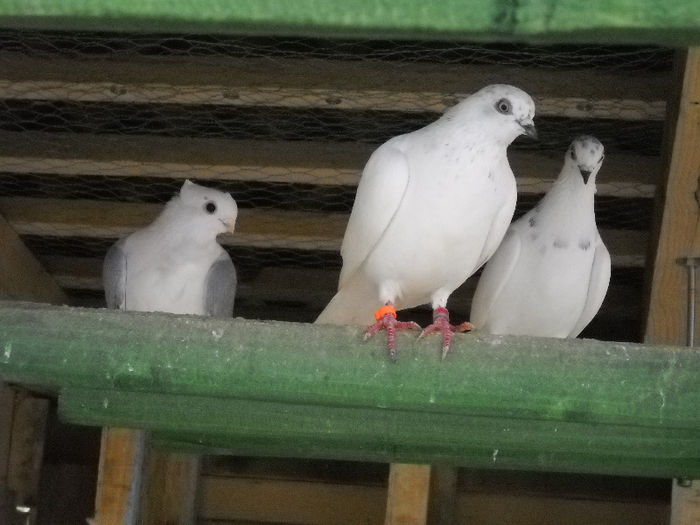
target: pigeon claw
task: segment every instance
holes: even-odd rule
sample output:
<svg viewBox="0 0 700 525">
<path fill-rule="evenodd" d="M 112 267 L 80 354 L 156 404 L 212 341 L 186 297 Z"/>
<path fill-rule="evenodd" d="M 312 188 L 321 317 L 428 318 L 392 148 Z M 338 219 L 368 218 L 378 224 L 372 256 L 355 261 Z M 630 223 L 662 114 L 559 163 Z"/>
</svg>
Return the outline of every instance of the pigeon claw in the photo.
<svg viewBox="0 0 700 525">
<path fill-rule="evenodd" d="M 416 322 L 401 322 L 396 320 L 396 315 L 393 307 L 387 309 L 386 306 L 376 312 L 377 322 L 367 328 L 364 335 L 364 340 L 366 340 L 374 335 L 381 330 L 386 330 L 387 334 L 387 344 L 390 358 L 392 362 L 396 362 L 396 332 L 403 330 L 415 330 L 421 328 Z"/>
<path fill-rule="evenodd" d="M 418 339 L 420 339 L 427 335 L 438 332 L 442 334 L 443 338 L 442 353 L 442 359 L 444 359 L 449 351 L 451 341 L 452 337 L 455 332 L 461 332 L 470 331 L 473 327 L 471 323 L 465 322 L 456 326 L 449 323 L 449 312 L 444 307 L 439 307 L 434 310 L 433 317 L 433 323 L 423 329 Z"/>
</svg>

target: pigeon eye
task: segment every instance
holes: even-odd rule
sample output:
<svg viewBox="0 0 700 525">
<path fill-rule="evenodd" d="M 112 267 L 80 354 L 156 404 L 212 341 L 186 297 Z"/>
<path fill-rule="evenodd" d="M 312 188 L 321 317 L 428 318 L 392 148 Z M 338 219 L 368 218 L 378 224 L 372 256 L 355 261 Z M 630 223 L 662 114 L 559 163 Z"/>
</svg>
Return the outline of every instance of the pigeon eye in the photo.
<svg viewBox="0 0 700 525">
<path fill-rule="evenodd" d="M 210 201 L 206 203 L 204 207 L 207 213 L 212 214 L 216 212 L 217 208 L 216 204 Z"/>
<path fill-rule="evenodd" d="M 497 111 L 503 114 L 510 114 L 511 112 L 511 105 L 509 101 L 509 100 L 505 99 L 501 99 L 496 103 L 496 107 Z"/>
</svg>

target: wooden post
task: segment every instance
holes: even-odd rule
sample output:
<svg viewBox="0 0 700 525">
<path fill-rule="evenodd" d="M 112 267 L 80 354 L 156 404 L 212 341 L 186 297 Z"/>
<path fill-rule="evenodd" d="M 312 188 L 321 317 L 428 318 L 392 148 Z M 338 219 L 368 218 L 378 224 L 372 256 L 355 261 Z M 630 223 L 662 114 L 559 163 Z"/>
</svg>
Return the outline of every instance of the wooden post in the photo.
<svg viewBox="0 0 700 525">
<path fill-rule="evenodd" d="M 671 521 L 671 525 L 697 525 L 700 521 L 700 485 L 699 481 L 682 480 L 678 480 L 674 482 L 672 490 Z"/>
<path fill-rule="evenodd" d="M 7 387 L 4 383 L 0 382 L 0 523 L 10 523 L 14 513 L 13 499 L 9 491 L 8 484 L 8 470 L 10 454 L 12 422 L 13 418 L 15 393 L 13 389 Z"/>
<path fill-rule="evenodd" d="M 45 430 L 48 414 L 48 400 L 40 399 L 24 393 L 14 393 L 8 388 L 1 394 L 2 398 L 0 409 L 0 423 L 10 425 L 0 432 L 0 460 L 2 460 L 2 472 L 0 472 L 0 488 L 4 493 L 2 498 L 5 507 L 4 512 L 15 520 L 19 518 L 19 508 L 26 516 L 25 523 L 35 523 L 39 483 L 43 454 Z"/>
<path fill-rule="evenodd" d="M 192 454 L 169 453 L 150 448 L 146 465 L 146 471 L 142 522 L 147 525 L 193 525 L 196 521 L 197 488 L 200 469 L 200 456 Z"/>
<path fill-rule="evenodd" d="M 91 525 L 135 525 L 139 523 L 138 519 L 143 460 L 145 445 L 145 432 L 138 430 L 103 428 L 95 505 L 95 518 L 91 521 Z"/>
<path fill-rule="evenodd" d="M 453 466 L 441 465 L 434 465 L 432 468 L 432 473 L 430 497 L 428 509 L 428 522 L 437 525 L 450 525 L 456 523 L 457 517 L 458 485 L 458 468 Z"/>
<path fill-rule="evenodd" d="M 695 326 L 687 326 L 687 280 L 686 269 L 677 263 L 679 258 L 700 255 L 700 189 L 699 185 L 700 169 L 700 48 L 690 48 L 687 53 L 679 62 L 679 92 L 669 105 L 667 120 L 666 184 L 660 186 L 660 193 L 657 198 L 657 218 L 654 235 L 658 240 L 654 256 L 645 339 L 646 343 L 684 344 L 688 330 L 696 330 Z M 677 482 L 673 484 L 671 525 L 689 525 L 700 523 L 700 487 L 697 482 L 689 486 L 682 486 Z"/>
<path fill-rule="evenodd" d="M 0 298 L 28 301 L 45 302 L 56 304 L 64 304 L 68 302 L 67 297 L 63 291 L 48 274 L 39 262 L 27 248 L 14 230 L 0 214 L 0 269 Z"/>
<path fill-rule="evenodd" d="M 386 516 L 385 517 L 385 525 L 422 525 L 426 523 L 431 466 L 427 465 L 420 465 L 393 463 L 390 468 Z"/>
</svg>

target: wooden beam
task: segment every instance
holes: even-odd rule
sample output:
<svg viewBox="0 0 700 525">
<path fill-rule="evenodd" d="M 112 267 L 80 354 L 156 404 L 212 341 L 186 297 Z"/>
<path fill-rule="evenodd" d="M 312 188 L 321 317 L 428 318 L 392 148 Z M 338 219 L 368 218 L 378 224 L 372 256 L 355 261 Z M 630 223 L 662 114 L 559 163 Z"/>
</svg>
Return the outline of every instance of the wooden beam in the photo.
<svg viewBox="0 0 700 525">
<path fill-rule="evenodd" d="M 612 118 L 624 120 L 664 120 L 668 72 L 647 70 L 617 72 L 585 67 L 563 70 L 552 68 L 547 71 L 546 82 L 539 68 L 503 65 L 445 64 L 413 62 L 409 68 L 397 61 L 353 60 L 349 61 L 276 57 L 273 61 L 267 58 L 208 58 L 189 57 L 182 61 L 158 61 L 135 54 L 128 60 L 113 58 L 107 61 L 79 61 L 56 57 L 51 59 L 21 55 L 6 51 L 1 54 L 0 99 L 59 100 L 82 102 L 100 102 L 178 104 L 337 109 L 417 112 L 442 112 L 458 100 L 488 84 L 496 82 L 514 83 L 534 96 L 539 116 L 555 116 L 573 118 Z"/>
<path fill-rule="evenodd" d="M 375 485 L 328 483 L 304 479 L 269 479 L 263 472 L 262 476 L 249 477 L 206 475 L 202 481 L 203 496 L 199 514 L 201 525 L 212 525 L 244 523 L 341 523 L 351 525 L 365 525 L 369 523 L 381 523 L 385 509 L 386 487 Z M 597 525 L 616 525 L 622 523 L 633 523 L 637 525 L 658 525 L 668 521 L 668 506 L 665 502 L 641 498 L 627 499 L 619 497 L 619 493 L 602 494 L 596 493 L 552 494 L 551 490 L 533 489 L 515 492 L 499 486 L 500 490 L 461 491 L 457 496 L 455 519 L 452 523 L 468 523 L 472 525 L 491 525 L 495 523 L 536 523 L 540 525 L 590 525 L 594 519 Z"/>
<path fill-rule="evenodd" d="M 384 523 L 386 525 L 422 525 L 426 524 L 431 470 L 430 465 L 421 465 L 397 463 L 392 463 L 390 469 L 388 488 L 387 506 Z"/>
<path fill-rule="evenodd" d="M 79 2 L 66 5 L 19 3 L 0 4 L 0 24 L 15 29 L 131 31 L 202 34 L 219 33 L 230 34 L 350 38 L 487 40 L 501 42 L 604 42 L 621 44 L 638 42 L 676 44 L 697 43 L 700 38 L 697 33 L 698 8 L 694 1 L 682 2 L 669 6 L 659 6 L 656 2 L 640 4 L 632 13 L 626 0 L 608 1 L 595 10 L 583 10 L 579 3 L 538 1 L 506 6 L 495 0 L 447 0 L 436 7 L 412 0 L 395 0 L 390 8 L 373 0 L 358 0 L 351 6 L 301 1 L 265 4 L 244 1 L 225 3 L 215 10 L 202 10 L 197 2 L 190 0 L 177 0 L 152 6 L 128 1 L 117 1 L 105 8 Z"/>
<path fill-rule="evenodd" d="M 354 484 L 322 483 L 304 480 L 286 480 L 255 478 L 236 478 L 217 476 L 204 476 L 202 480 L 202 498 L 198 513 L 201 523 L 252 523 L 340 523 L 350 525 L 363 525 L 380 522 L 385 509 L 386 487 Z"/>
<path fill-rule="evenodd" d="M 688 332 L 698 333 L 697 326 L 689 326 L 687 314 L 688 283 L 687 268 L 679 264 L 681 257 L 700 257 L 700 147 L 700 48 L 695 47 L 679 55 L 677 70 L 677 92 L 671 103 L 672 111 L 667 125 L 666 148 L 667 165 L 664 184 L 661 185 L 657 201 L 657 218 L 652 236 L 656 245 L 650 279 L 650 293 L 646 323 L 645 342 L 681 344 L 688 339 Z M 689 525 L 700 521 L 700 488 L 697 482 L 690 486 L 681 487 L 677 482 L 673 485 L 671 525 Z"/>
<path fill-rule="evenodd" d="M 145 444 L 145 432 L 138 430 L 133 430 L 118 428 L 103 428 L 100 455 L 95 506 L 95 517 L 90 521 L 91 525 L 135 525 L 139 522 L 139 504 Z"/>
<path fill-rule="evenodd" d="M 15 391 L 0 381 L 0 522 L 9 523 L 14 513 L 14 499 L 8 488 L 8 474 L 10 458 L 12 427 L 15 403 Z"/>
<path fill-rule="evenodd" d="M 700 483 L 697 478 L 696 480 L 674 480 L 671 498 L 671 514 L 670 525 L 694 525 L 700 522 L 700 487 L 698 486 Z"/>
<path fill-rule="evenodd" d="M 15 396 L 11 433 L 11 443 L 7 476 L 7 488 L 14 498 L 14 508 L 24 514 L 28 523 L 34 523 L 36 518 L 40 476 L 43 459 L 46 426 L 48 417 L 49 403 L 48 399 L 41 399 L 26 393 L 21 393 Z"/>
<path fill-rule="evenodd" d="M 655 247 L 650 276 L 650 294 L 646 319 L 645 341 L 654 343 L 683 344 L 686 340 L 686 318 L 687 276 L 686 269 L 677 260 L 682 257 L 700 256 L 700 218 L 698 197 L 700 170 L 700 86 L 700 48 L 691 48 L 680 69 L 679 92 L 672 106 L 678 110 L 669 119 L 667 135 L 667 164 L 664 183 L 660 186 L 657 202 L 657 218 L 651 240 Z"/>
<path fill-rule="evenodd" d="M 0 132 L 0 160 L 6 173 L 45 174 L 67 176 L 93 175 L 121 177 L 149 177 L 175 179 L 185 178 L 327 185 L 357 186 L 363 166 L 375 147 L 371 145 L 311 142 L 256 141 L 168 137 L 142 137 L 98 135 L 87 137 L 71 134 L 31 132 Z M 618 153 L 607 157 L 597 184 L 599 196 L 652 198 L 660 175 L 660 166 L 658 157 Z M 544 150 L 535 152 L 514 150 L 508 154 L 522 194 L 537 194 L 546 192 L 561 168 L 564 152 Z"/>
<path fill-rule="evenodd" d="M 15 230 L 5 219 L 0 211 L 0 297 L 7 299 L 64 304 L 68 302 L 66 295 L 22 242 Z"/>
<path fill-rule="evenodd" d="M 201 84 L 178 86 L 167 84 L 146 83 L 132 84 L 105 82 L 65 82 L 33 80 L 17 82 L 0 79 L 0 99 L 19 100 L 46 100 L 80 102 L 116 102 L 138 104 L 155 104 L 206 105 L 249 107 L 271 107 L 297 109 L 322 109 L 326 108 L 350 110 L 419 112 L 431 112 L 440 113 L 471 94 L 462 91 L 457 93 L 427 92 L 400 92 L 381 90 L 364 91 L 344 89 L 282 88 L 276 85 L 265 87 L 206 85 Z M 665 100 L 651 101 L 620 99 L 588 100 L 584 98 L 535 98 L 538 115 L 571 118 L 604 118 L 634 121 L 663 120 L 665 113 Z"/>
<path fill-rule="evenodd" d="M 146 463 L 145 488 L 142 504 L 143 509 L 141 523 L 145 525 L 190 525 L 196 523 L 196 518 L 198 487 L 198 481 L 200 470 L 200 456 L 192 454 L 165 452 L 156 449 L 150 449 Z"/>
<path fill-rule="evenodd" d="M 402 337 L 399 363 L 388 366 L 384 341 L 360 342 L 360 327 L 209 319 L 190 316 L 0 304 L 0 377 L 6 380 L 61 387 L 60 414 L 87 424 L 129 426 L 176 433 L 182 440 L 241 453 L 422 463 L 443 462 L 493 468 L 514 468 L 685 477 L 700 475 L 698 393 L 700 350 L 578 340 L 495 337 L 477 334 L 456 336 L 448 365 L 439 359 L 436 341 Z"/>
<path fill-rule="evenodd" d="M 20 235 L 37 235 L 50 237 L 121 238 L 150 223 L 162 209 L 162 205 L 146 203 L 135 203 L 106 201 L 46 199 L 17 197 L 0 197 L 0 214 L 4 215 L 13 229 Z M 220 236 L 220 242 L 227 246 L 242 246 L 284 248 L 306 250 L 339 251 L 348 218 L 348 214 L 287 211 L 253 208 L 240 209 L 235 233 Z M 643 267 L 648 238 L 644 232 L 625 230 L 603 230 L 601 233 L 611 252 L 614 265 L 622 267 Z"/>
</svg>

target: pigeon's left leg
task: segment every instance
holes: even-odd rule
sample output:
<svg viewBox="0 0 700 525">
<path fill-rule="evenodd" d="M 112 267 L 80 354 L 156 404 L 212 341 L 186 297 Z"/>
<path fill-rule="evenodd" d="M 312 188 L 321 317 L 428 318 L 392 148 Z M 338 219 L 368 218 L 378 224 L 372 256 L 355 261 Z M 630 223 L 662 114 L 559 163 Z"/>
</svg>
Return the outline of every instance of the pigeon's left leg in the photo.
<svg viewBox="0 0 700 525">
<path fill-rule="evenodd" d="M 400 322 L 396 320 L 396 311 L 391 301 L 387 301 L 385 305 L 376 311 L 374 315 L 377 322 L 367 328 L 364 338 L 367 339 L 379 331 L 385 329 L 387 333 L 387 339 L 389 354 L 392 361 L 396 361 L 396 351 L 395 334 L 397 331 L 409 329 L 420 329 L 420 326 L 414 322 Z"/>
<path fill-rule="evenodd" d="M 437 332 L 441 332 L 443 337 L 442 356 L 443 360 L 448 353 L 453 333 L 458 332 L 470 331 L 473 327 L 471 323 L 465 322 L 456 326 L 449 323 L 449 314 L 447 309 L 443 307 L 436 307 L 433 311 L 433 323 L 423 329 L 422 333 L 420 334 L 419 339 L 426 335 Z"/>
</svg>

